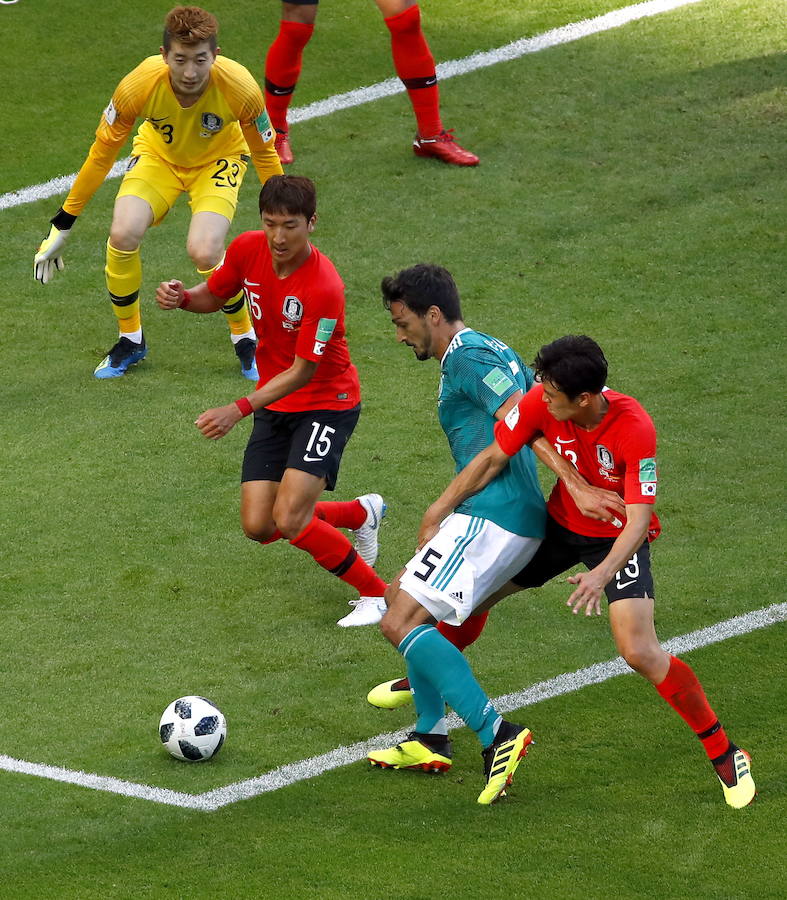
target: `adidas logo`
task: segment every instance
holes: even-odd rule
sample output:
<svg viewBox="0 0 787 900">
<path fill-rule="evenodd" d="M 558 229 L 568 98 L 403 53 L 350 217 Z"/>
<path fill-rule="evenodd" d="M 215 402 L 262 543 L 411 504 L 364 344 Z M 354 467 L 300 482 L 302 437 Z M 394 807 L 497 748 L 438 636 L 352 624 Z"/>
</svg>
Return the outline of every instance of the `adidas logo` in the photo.
<svg viewBox="0 0 787 900">
<path fill-rule="evenodd" d="M 460 592 L 451 592 L 450 591 L 449 596 L 456 600 L 460 602 L 463 600 L 463 592 L 459 591 Z"/>
</svg>

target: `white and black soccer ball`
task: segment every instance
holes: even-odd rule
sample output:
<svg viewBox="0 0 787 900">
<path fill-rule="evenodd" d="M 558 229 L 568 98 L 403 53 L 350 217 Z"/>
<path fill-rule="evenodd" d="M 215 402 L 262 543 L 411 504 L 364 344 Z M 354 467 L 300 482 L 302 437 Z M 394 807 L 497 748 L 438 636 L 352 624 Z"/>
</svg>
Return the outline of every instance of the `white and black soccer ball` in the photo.
<svg viewBox="0 0 787 900">
<path fill-rule="evenodd" d="M 199 696 L 186 696 L 173 701 L 165 710 L 160 720 L 159 733 L 161 741 L 169 752 L 176 758 L 189 761 L 200 761 L 209 759 L 218 753 L 224 742 L 227 730 L 225 718 L 221 712 L 211 701 Z"/>
</svg>

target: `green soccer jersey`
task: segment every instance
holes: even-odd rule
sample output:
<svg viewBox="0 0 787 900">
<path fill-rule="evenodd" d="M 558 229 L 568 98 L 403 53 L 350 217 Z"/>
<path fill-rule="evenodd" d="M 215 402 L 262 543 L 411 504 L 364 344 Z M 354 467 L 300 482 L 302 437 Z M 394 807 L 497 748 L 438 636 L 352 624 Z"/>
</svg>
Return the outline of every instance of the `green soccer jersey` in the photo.
<svg viewBox="0 0 787 900">
<path fill-rule="evenodd" d="M 441 377 L 438 401 L 439 421 L 446 435 L 458 472 L 494 440 L 495 413 L 504 402 L 518 390 L 526 393 L 533 384 L 533 373 L 507 345 L 485 334 L 467 328 L 455 334 L 441 361 Z M 536 471 L 534 454 L 526 446 L 511 459 L 510 463 L 489 485 L 457 507 L 456 512 L 488 519 L 508 531 L 523 536 L 540 538 L 544 536 L 545 506 Z"/>
</svg>

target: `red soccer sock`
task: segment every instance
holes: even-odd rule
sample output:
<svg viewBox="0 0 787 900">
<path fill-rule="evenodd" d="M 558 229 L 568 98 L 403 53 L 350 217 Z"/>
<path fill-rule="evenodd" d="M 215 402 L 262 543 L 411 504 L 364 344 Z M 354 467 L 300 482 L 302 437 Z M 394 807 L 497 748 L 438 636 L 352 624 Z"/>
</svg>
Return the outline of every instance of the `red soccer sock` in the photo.
<svg viewBox="0 0 787 900">
<path fill-rule="evenodd" d="M 282 20 L 278 34 L 268 51 L 265 62 L 265 104 L 273 126 L 278 131 L 287 132 L 287 110 L 301 72 L 303 49 L 309 41 L 314 30 L 313 24 L 286 21 Z"/>
<path fill-rule="evenodd" d="M 383 19 L 391 34 L 391 46 L 394 65 L 398 76 L 406 87 L 415 115 L 419 134 L 423 137 L 433 137 L 443 131 L 439 108 L 439 90 L 436 77 L 435 62 L 421 28 L 420 10 L 417 4 L 396 15 Z"/>
<path fill-rule="evenodd" d="M 356 553 L 346 536 L 331 525 L 315 516 L 302 532 L 289 542 L 294 546 L 310 554 L 320 566 L 356 589 L 360 596 L 383 596 L 387 585 Z"/>
<path fill-rule="evenodd" d="M 437 630 L 451 643 L 461 651 L 476 641 L 483 630 L 488 618 L 489 611 L 478 614 L 472 615 L 459 626 L 450 625 L 444 622 L 438 623 Z"/>
<path fill-rule="evenodd" d="M 722 756 L 728 748 L 730 743 L 713 710 L 710 706 L 700 683 L 692 669 L 678 658 L 670 655 L 670 665 L 666 678 L 655 687 L 661 697 L 678 713 L 695 732 L 701 741 L 708 756 L 712 760 Z"/>
<path fill-rule="evenodd" d="M 355 531 L 363 525 L 367 517 L 367 512 L 357 499 L 352 501 L 319 501 L 315 507 L 315 515 L 320 519 L 335 527 L 347 528 Z"/>
</svg>

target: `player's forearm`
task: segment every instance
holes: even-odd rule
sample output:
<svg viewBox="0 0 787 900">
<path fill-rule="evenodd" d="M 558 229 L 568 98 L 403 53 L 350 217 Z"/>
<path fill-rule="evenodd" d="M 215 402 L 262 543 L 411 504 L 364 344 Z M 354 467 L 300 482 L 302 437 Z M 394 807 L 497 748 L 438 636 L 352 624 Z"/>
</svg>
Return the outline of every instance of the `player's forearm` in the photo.
<svg viewBox="0 0 787 900">
<path fill-rule="evenodd" d="M 253 164 L 257 172 L 262 185 L 273 175 L 283 174 L 283 169 L 273 141 L 265 143 L 254 125 L 242 127 L 250 152 Z"/>
<path fill-rule="evenodd" d="M 63 205 L 64 211 L 73 216 L 78 216 L 104 181 L 118 154 L 121 144 L 109 144 L 97 139 L 93 144 L 77 176 L 66 200 Z"/>
<path fill-rule="evenodd" d="M 502 451 L 497 443 L 494 442 L 481 452 L 459 473 L 455 477 L 431 508 L 437 514 L 442 518 L 449 514 L 466 499 L 482 490 L 497 476 L 508 463 L 510 458 Z"/>
<path fill-rule="evenodd" d="M 652 507 L 645 504 L 627 505 L 627 520 L 625 525 L 611 547 L 609 553 L 596 568 L 604 577 L 607 584 L 614 576 L 630 559 L 643 543 L 647 535 L 652 511 Z"/>
<path fill-rule="evenodd" d="M 569 462 L 565 457 L 558 453 L 550 442 L 542 435 L 538 435 L 529 442 L 530 447 L 541 462 L 554 472 L 557 477 L 564 482 L 570 491 L 574 486 L 579 486 L 587 484 L 586 480 L 580 474 L 574 465 Z"/>
<path fill-rule="evenodd" d="M 207 283 L 204 282 L 183 292 L 183 299 L 180 304 L 180 308 L 193 313 L 204 314 L 213 313 L 219 310 L 228 301 L 212 294 L 208 288 Z"/>
<path fill-rule="evenodd" d="M 288 369 L 271 378 L 265 385 L 247 397 L 253 411 L 264 408 L 304 387 L 310 380 L 317 365 L 310 366 L 299 366 L 295 364 Z"/>
</svg>

